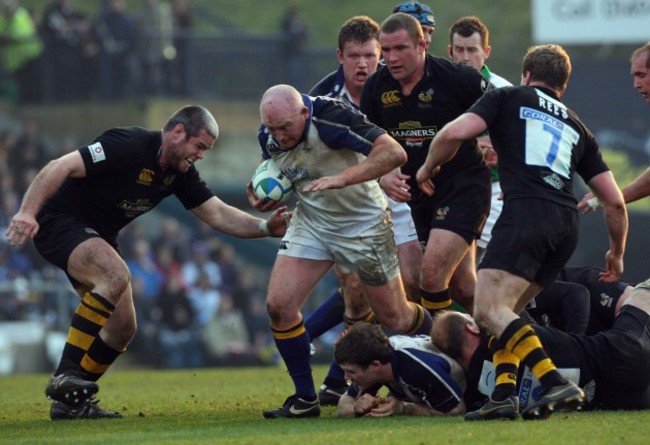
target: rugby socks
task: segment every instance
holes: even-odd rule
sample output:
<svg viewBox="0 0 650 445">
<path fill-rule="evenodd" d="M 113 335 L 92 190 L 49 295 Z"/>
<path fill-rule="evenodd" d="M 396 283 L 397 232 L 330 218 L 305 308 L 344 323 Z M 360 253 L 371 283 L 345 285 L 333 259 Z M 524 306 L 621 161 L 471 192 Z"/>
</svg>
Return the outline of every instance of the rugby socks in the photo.
<svg viewBox="0 0 650 445">
<path fill-rule="evenodd" d="M 411 326 L 406 334 L 408 335 L 419 334 L 430 335 L 432 327 L 433 322 L 431 314 L 422 306 L 416 303 L 412 302 L 407 302 L 414 307 L 415 311 L 413 322 Z"/>
<path fill-rule="evenodd" d="M 314 400 L 317 396 L 315 391 L 311 365 L 310 364 L 310 339 L 305 327 L 304 322 L 302 319 L 299 323 L 285 330 L 279 330 L 271 328 L 272 333 L 276 346 L 286 365 L 295 387 L 297 396 L 307 400 Z"/>
<path fill-rule="evenodd" d="M 522 319 L 518 317 L 508 325 L 502 334 L 499 340 L 506 350 L 512 353 L 520 359 L 524 364 L 528 366 L 534 375 L 540 382 L 544 389 L 568 383 L 561 375 L 554 364 L 545 352 L 541 343 L 533 328 Z"/>
<path fill-rule="evenodd" d="M 87 352 L 83 357 L 81 361 L 81 367 L 87 374 L 92 381 L 97 381 L 108 369 L 123 351 L 118 351 L 112 348 L 105 343 L 99 334 L 93 342 Z"/>
<path fill-rule="evenodd" d="M 423 289 L 420 289 L 421 297 L 421 305 L 425 307 L 431 313 L 442 310 L 447 309 L 452 305 L 452 301 L 449 289 L 437 292 L 429 292 Z"/>
<path fill-rule="evenodd" d="M 357 323 L 363 322 L 370 323 L 375 323 L 377 322 L 375 314 L 373 310 L 370 310 L 366 315 L 357 318 L 353 318 L 346 316 L 343 317 L 347 328 L 348 328 Z"/>
<path fill-rule="evenodd" d="M 309 335 L 310 339 L 316 339 L 329 330 L 340 324 L 343 320 L 345 306 L 342 293 L 342 289 L 338 289 L 320 305 L 316 309 L 305 321 L 305 327 Z"/>
<path fill-rule="evenodd" d="M 496 380 L 496 384 L 491 396 L 492 401 L 502 401 L 511 396 L 516 396 L 516 389 L 518 368 L 521 360 L 511 352 L 503 348 L 499 342 L 495 337 L 490 337 L 488 345 L 493 354 L 493 363 L 495 367 Z"/>
<path fill-rule="evenodd" d="M 115 308 L 115 306 L 99 294 L 92 292 L 86 292 L 83 297 L 72 318 L 70 327 L 60 362 L 55 374 L 58 375 L 68 370 L 79 370 L 83 369 L 82 360 L 93 343 Z"/>
</svg>

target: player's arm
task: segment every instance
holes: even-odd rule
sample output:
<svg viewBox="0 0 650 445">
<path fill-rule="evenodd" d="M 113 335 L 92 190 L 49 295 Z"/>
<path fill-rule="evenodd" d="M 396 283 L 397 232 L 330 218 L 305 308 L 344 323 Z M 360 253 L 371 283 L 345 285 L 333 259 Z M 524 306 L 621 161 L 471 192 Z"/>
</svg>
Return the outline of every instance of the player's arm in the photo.
<svg viewBox="0 0 650 445">
<path fill-rule="evenodd" d="M 442 412 L 422 403 L 414 402 L 405 400 L 389 395 L 382 404 L 373 409 L 368 413 L 368 417 L 385 417 L 393 415 L 426 416 L 435 416 L 446 415 L 450 416 L 463 414 L 465 411 L 465 406 L 462 400 L 449 412 Z"/>
<path fill-rule="evenodd" d="M 464 113 L 453 121 L 445 125 L 441 131 L 437 134 L 431 142 L 425 163 L 417 170 L 416 179 L 422 191 L 429 195 L 433 195 L 433 184 L 431 180 L 437 173 L 442 165 L 452 159 L 456 154 L 462 142 L 466 140 L 475 138 L 483 133 L 487 128 L 486 122 L 478 115 L 474 113 Z"/>
<path fill-rule="evenodd" d="M 371 180 L 375 180 L 401 166 L 407 161 L 407 155 L 405 151 L 397 141 L 387 134 L 383 132 L 374 142 L 366 158 L 361 162 L 351 166 L 337 175 L 322 177 L 307 184 L 303 190 L 307 192 L 329 189 L 339 189 L 350 185 L 359 184 Z"/>
<path fill-rule="evenodd" d="M 623 196 L 615 180 L 611 171 L 605 171 L 593 177 L 588 181 L 588 185 L 595 195 L 603 209 L 609 235 L 610 243 L 610 247 L 606 255 L 606 271 L 601 274 L 601 279 L 607 282 L 611 282 L 619 278 L 623 272 L 623 256 L 625 251 L 628 228 L 628 216 Z"/>
<path fill-rule="evenodd" d="M 633 202 L 650 195 L 650 168 L 648 168 L 637 178 L 633 182 L 622 189 L 623 197 L 625 202 L 628 203 Z"/>
<path fill-rule="evenodd" d="M 49 162 L 36 176 L 28 188 L 23 198 L 20 209 L 12 219 L 5 233 L 11 245 L 19 245 L 24 243 L 27 238 L 32 238 L 38 233 L 38 225 L 36 221 L 36 216 L 45 203 L 61 186 L 67 177 L 77 178 L 85 177 L 86 171 L 82 157 L 79 151 L 74 151 Z"/>
<path fill-rule="evenodd" d="M 191 210 L 197 217 L 208 224 L 215 230 L 234 236 L 242 238 L 258 238 L 266 236 L 283 236 L 286 231 L 291 215 L 287 213 L 287 207 L 283 206 L 276 209 L 267 220 L 261 219 L 247 213 L 225 203 L 214 195 L 202 204 L 196 207 Z"/>
</svg>

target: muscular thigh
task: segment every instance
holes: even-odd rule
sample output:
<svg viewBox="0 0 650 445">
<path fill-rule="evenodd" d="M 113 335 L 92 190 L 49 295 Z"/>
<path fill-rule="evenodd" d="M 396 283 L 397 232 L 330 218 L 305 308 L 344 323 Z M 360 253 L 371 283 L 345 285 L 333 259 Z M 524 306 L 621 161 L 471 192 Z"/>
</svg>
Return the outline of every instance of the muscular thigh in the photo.
<svg viewBox="0 0 650 445">
<path fill-rule="evenodd" d="M 94 289 L 101 294 L 105 293 L 101 287 L 108 286 L 117 281 L 124 281 L 128 282 L 129 277 L 128 269 L 124 261 L 116 250 L 102 238 L 94 237 L 82 242 L 74 248 L 68 259 L 67 268 L 68 275 L 83 286 Z"/>
<path fill-rule="evenodd" d="M 267 305 L 289 311 L 295 311 L 300 309 L 318 282 L 333 265 L 332 261 L 324 260 L 314 260 L 295 257 L 284 255 L 278 255 L 272 270 L 269 282 L 267 298 Z"/>
</svg>

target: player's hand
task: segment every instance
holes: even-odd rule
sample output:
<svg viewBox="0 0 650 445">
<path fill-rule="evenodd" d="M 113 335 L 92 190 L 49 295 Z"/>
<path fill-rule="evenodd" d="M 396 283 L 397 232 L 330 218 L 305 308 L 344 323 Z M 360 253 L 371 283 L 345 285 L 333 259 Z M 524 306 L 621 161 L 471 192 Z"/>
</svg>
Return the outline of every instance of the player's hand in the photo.
<svg viewBox="0 0 650 445">
<path fill-rule="evenodd" d="M 249 181 L 247 185 L 247 196 L 248 200 L 252 207 L 261 212 L 267 212 L 279 208 L 285 205 L 281 202 L 269 200 L 265 201 L 264 199 L 257 198 L 253 191 L 252 182 L 253 181 Z"/>
<path fill-rule="evenodd" d="M 578 204 L 578 208 L 583 214 L 587 214 L 591 211 L 600 209 L 601 207 L 599 200 L 595 196 L 592 192 L 587 192 Z"/>
<path fill-rule="evenodd" d="M 611 283 L 617 281 L 621 277 L 624 270 L 623 258 L 622 256 L 618 257 L 613 254 L 609 249 L 606 254 L 606 264 L 605 271 L 599 273 L 599 280 L 605 282 Z"/>
<path fill-rule="evenodd" d="M 382 176 L 379 181 L 381 187 L 390 198 L 398 202 L 407 202 L 411 199 L 410 186 L 406 183 L 410 176 L 396 172 L 391 172 Z"/>
<path fill-rule="evenodd" d="M 389 396 L 386 398 L 381 400 L 381 402 L 368 413 L 367 417 L 387 417 L 392 415 L 399 414 L 403 413 L 404 409 L 404 405 L 403 401 L 394 397 Z"/>
<path fill-rule="evenodd" d="M 439 172 L 442 167 L 438 166 L 431 170 L 423 165 L 418 170 L 416 174 L 416 178 L 418 185 L 422 192 L 429 196 L 433 195 L 435 191 L 435 187 L 432 180 Z"/>
<path fill-rule="evenodd" d="M 18 212 L 11 220 L 5 233 L 5 234 L 11 246 L 16 246 L 22 245 L 28 238 L 33 238 L 37 233 L 39 229 L 39 226 L 34 217 L 23 212 Z"/>
<path fill-rule="evenodd" d="M 496 167 L 498 161 L 498 157 L 496 152 L 493 148 L 491 141 L 488 135 L 477 137 L 477 143 L 480 149 L 483 154 L 484 162 L 487 166 L 491 168 Z"/>
<path fill-rule="evenodd" d="M 288 212 L 288 206 L 281 206 L 275 210 L 267 220 L 267 227 L 271 235 L 271 236 L 278 237 L 284 236 L 289 225 L 290 221 L 292 217 L 292 212 Z"/>
<path fill-rule="evenodd" d="M 311 192 L 332 189 L 340 189 L 346 187 L 347 184 L 345 182 L 338 174 L 334 176 L 327 176 L 319 178 L 310 182 L 303 187 L 303 192 Z"/>
<path fill-rule="evenodd" d="M 370 411 L 376 407 L 384 400 L 380 397 L 369 394 L 363 394 L 355 401 L 353 409 L 354 409 L 355 416 L 359 417 L 367 415 Z"/>
</svg>

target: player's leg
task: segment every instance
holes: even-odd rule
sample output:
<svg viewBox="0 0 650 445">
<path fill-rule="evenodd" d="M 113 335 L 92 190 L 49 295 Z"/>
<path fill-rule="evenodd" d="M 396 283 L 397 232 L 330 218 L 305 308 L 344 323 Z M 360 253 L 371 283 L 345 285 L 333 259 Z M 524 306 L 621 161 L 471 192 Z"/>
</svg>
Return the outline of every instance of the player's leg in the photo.
<svg viewBox="0 0 650 445">
<path fill-rule="evenodd" d="M 295 394 L 288 398 L 282 407 L 264 411 L 264 418 L 290 417 L 312 417 L 320 415 L 320 407 L 315 390 L 310 362 L 310 339 L 305 327 L 300 310 L 317 283 L 333 265 L 331 260 L 313 260 L 278 254 L 270 277 L 266 304 L 270 319 L 272 333 L 276 346 L 286 365 L 295 387 Z"/>
<path fill-rule="evenodd" d="M 377 320 L 391 330 L 395 332 L 406 334 L 429 334 L 432 326 L 431 314 L 419 304 L 407 300 L 404 291 L 400 276 L 398 275 L 389 280 L 387 283 L 380 285 L 372 285 L 364 283 L 364 288 L 369 302 L 375 313 Z"/>
<path fill-rule="evenodd" d="M 81 298 L 81 302 L 72 318 L 68 335 L 59 366 L 47 386 L 46 395 L 58 402 L 62 402 L 66 406 L 53 405 L 53 419 L 54 407 L 58 408 L 59 413 L 57 418 L 66 418 L 63 413 L 65 407 L 85 408 L 70 418 L 93 417 L 116 417 L 107 412 L 98 412 L 99 408 L 91 409 L 90 398 L 99 389 L 94 382 L 100 377 L 126 347 L 135 333 L 135 316 L 130 291 L 130 276 L 126 265 L 115 249 L 101 238 L 93 237 L 82 242 L 74 248 L 68 260 L 67 272 L 77 283 Z M 111 338 L 109 331 L 104 331 L 105 342 L 99 335 L 110 320 L 111 332 L 119 332 Z M 79 396 L 86 391 L 90 393 L 90 397 Z M 121 300 L 126 295 L 128 300 L 121 306 Z"/>
<path fill-rule="evenodd" d="M 475 248 L 475 242 L 472 242 L 462 259 L 453 272 L 450 282 L 450 292 L 453 300 L 462 306 L 467 311 L 471 314 L 477 277 L 476 271 Z"/>
<path fill-rule="evenodd" d="M 421 304 L 420 283 L 421 272 L 424 253 L 420 243 L 417 239 L 404 243 L 398 244 L 397 249 L 399 264 L 405 290 L 408 300 Z"/>
<path fill-rule="evenodd" d="M 422 264 L 421 287 L 422 305 L 430 311 L 440 310 L 450 308 L 452 301 L 449 286 L 453 273 L 469 251 L 469 246 L 463 237 L 451 231 L 443 229 L 431 229 Z"/>
</svg>

